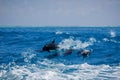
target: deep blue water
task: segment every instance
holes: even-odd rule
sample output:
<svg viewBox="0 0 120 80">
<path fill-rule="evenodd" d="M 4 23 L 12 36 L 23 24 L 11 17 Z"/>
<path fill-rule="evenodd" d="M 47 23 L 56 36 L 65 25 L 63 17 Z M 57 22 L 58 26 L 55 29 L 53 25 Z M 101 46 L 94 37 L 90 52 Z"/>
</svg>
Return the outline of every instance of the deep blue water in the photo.
<svg viewBox="0 0 120 80">
<path fill-rule="evenodd" d="M 120 27 L 23 27 L 25 28 L 19 27 L 1 27 L 0 30 L 0 79 L 5 80 L 86 80 L 88 79 L 93 80 L 110 79 L 115 80 L 119 80 L 120 78 Z M 55 39 L 55 43 L 59 45 L 60 49 L 69 49 L 72 45 L 75 50 L 71 55 L 65 56 L 58 56 L 54 58 L 49 59 L 45 57 L 53 53 L 54 53 L 54 51 L 50 52 L 36 52 L 36 50 L 41 49 L 45 44 L 49 43 L 54 39 Z M 77 51 L 81 49 L 91 49 L 93 50 L 91 54 L 84 61 L 82 57 L 82 56 L 77 57 Z M 59 50 L 61 55 L 62 54 L 63 54 L 62 50 Z"/>
</svg>

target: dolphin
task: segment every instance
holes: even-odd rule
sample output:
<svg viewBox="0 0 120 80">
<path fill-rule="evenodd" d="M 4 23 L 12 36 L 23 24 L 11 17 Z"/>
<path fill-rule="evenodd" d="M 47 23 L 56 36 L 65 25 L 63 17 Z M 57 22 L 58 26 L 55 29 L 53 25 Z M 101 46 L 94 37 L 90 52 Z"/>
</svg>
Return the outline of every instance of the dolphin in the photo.
<svg viewBox="0 0 120 80">
<path fill-rule="evenodd" d="M 46 51 L 50 52 L 50 50 L 57 50 L 58 48 L 57 44 L 55 44 L 55 38 L 52 42 L 43 46 L 42 50 L 37 50 L 35 51 L 41 52 Z"/>
<path fill-rule="evenodd" d="M 73 49 L 69 49 L 65 51 L 64 56 L 66 56 L 71 55 L 74 50 Z"/>
<path fill-rule="evenodd" d="M 81 50 L 79 51 L 78 51 L 77 55 L 80 56 L 80 53 L 83 57 L 84 58 L 85 58 L 90 54 L 92 53 L 92 50 Z"/>
</svg>

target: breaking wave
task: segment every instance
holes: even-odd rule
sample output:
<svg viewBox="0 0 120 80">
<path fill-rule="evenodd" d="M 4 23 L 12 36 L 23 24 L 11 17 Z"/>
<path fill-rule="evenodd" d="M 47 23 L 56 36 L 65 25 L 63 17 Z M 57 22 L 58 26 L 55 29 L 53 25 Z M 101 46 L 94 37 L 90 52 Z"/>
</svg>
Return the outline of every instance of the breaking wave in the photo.
<svg viewBox="0 0 120 80">
<path fill-rule="evenodd" d="M 59 49 L 71 49 L 69 48 L 76 49 L 82 49 L 94 44 L 95 41 L 96 43 L 96 39 L 94 38 L 88 38 L 90 39 L 86 42 L 82 42 L 81 40 L 75 40 L 72 38 L 68 38 L 70 39 L 65 39 L 60 42 L 58 46 L 61 48 Z"/>
<path fill-rule="evenodd" d="M 3 79 L 12 80 L 57 80 L 55 79 L 60 80 L 85 80 L 89 79 L 96 80 L 96 79 L 100 80 L 107 79 L 119 80 L 120 78 L 119 73 L 120 75 L 120 67 L 118 66 L 110 67 L 112 66 L 106 65 L 89 65 L 88 63 L 78 64 L 66 65 L 62 63 L 57 63 L 53 61 L 49 60 L 46 60 L 42 61 L 38 61 L 37 64 L 31 64 L 20 66 L 16 65 L 12 67 L 9 68 L 9 70 L 5 70 L 5 69 L 0 71 L 0 79 L 5 80 Z M 0 67 L 6 67 L 2 65 L 1 65 Z"/>
<path fill-rule="evenodd" d="M 58 34 L 62 34 L 64 33 L 60 31 L 58 31 L 54 33 Z"/>
<path fill-rule="evenodd" d="M 115 31 L 112 31 L 111 29 L 110 33 L 111 37 L 116 37 L 116 35 Z"/>
</svg>

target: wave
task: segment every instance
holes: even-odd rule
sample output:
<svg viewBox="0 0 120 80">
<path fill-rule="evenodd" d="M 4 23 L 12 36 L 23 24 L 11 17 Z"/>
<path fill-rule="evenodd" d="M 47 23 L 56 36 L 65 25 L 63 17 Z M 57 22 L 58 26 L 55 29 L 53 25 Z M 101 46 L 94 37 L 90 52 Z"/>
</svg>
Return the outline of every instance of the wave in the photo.
<svg viewBox="0 0 120 80">
<path fill-rule="evenodd" d="M 30 63 L 31 60 L 35 57 L 36 57 L 36 54 L 34 54 L 32 49 L 29 49 L 21 54 L 24 60 L 24 62 Z"/>
<path fill-rule="evenodd" d="M 70 48 L 74 49 L 78 49 L 85 48 L 89 46 L 94 44 L 95 41 L 96 43 L 96 39 L 91 37 L 92 38 L 88 38 L 90 39 L 86 42 L 82 42 L 81 40 L 76 40 L 72 39 L 75 37 L 71 37 L 67 39 L 63 39 L 58 45 L 60 49 L 72 49 Z"/>
<path fill-rule="evenodd" d="M 31 64 L 20 66 L 16 65 L 12 67 L 9 67 L 9 70 L 1 70 L 0 73 L 0 79 L 15 80 L 15 79 L 18 80 L 57 80 L 55 79 L 60 80 L 82 80 L 80 79 L 85 80 L 90 79 L 94 80 L 99 79 L 97 80 L 102 79 L 114 79 L 119 80 L 120 78 L 119 73 L 120 75 L 120 66 L 115 66 L 103 65 L 105 64 L 101 65 L 89 65 L 88 63 L 78 64 L 67 65 L 62 63 L 57 63 L 53 61 L 45 59 L 42 61 L 38 61 L 37 64 Z"/>
<path fill-rule="evenodd" d="M 102 29 L 77 28 L 71 28 L 67 29 L 67 28 L 63 29 L 59 28 L 60 29 L 54 28 L 50 28 L 52 29 L 46 28 L 41 28 L 39 29 L 37 28 L 33 30 L 33 28 L 27 29 L 16 29 L 9 29 L 5 30 L 1 30 L 0 38 L 1 42 L 1 49 L 0 49 L 2 52 L 0 56 L 0 80 L 89 80 L 103 80 L 105 79 L 110 80 L 108 79 L 116 80 L 120 80 L 120 75 L 119 77 L 120 71 L 120 67 L 119 52 L 120 54 L 119 48 L 120 50 L 119 43 L 120 43 L 119 28 L 117 29 Z M 72 54 L 65 56 L 60 55 L 56 57 L 52 58 L 46 58 L 46 56 L 48 56 L 56 52 L 52 51 L 49 53 L 50 52 L 39 52 L 39 53 L 34 50 L 36 50 L 53 40 L 54 39 L 56 39 L 56 43 L 57 43 L 59 47 L 58 51 L 60 51 L 60 54 L 64 54 L 65 52 L 66 51 L 72 48 L 73 50 Z M 92 54 L 90 54 L 84 62 L 82 55 L 78 56 L 77 54 L 80 49 L 89 50 L 93 50 Z"/>
<path fill-rule="evenodd" d="M 111 42 L 116 43 L 120 43 L 120 41 L 117 41 L 113 39 L 103 38 L 102 40 L 106 42 Z"/>
<path fill-rule="evenodd" d="M 58 35 L 65 34 L 69 34 L 71 33 L 59 31 L 56 31 L 55 34 Z"/>
<path fill-rule="evenodd" d="M 111 37 L 116 37 L 116 35 L 115 31 L 112 31 L 111 29 L 110 34 Z"/>
<path fill-rule="evenodd" d="M 58 34 L 62 34 L 64 32 L 58 31 L 54 33 Z"/>
</svg>

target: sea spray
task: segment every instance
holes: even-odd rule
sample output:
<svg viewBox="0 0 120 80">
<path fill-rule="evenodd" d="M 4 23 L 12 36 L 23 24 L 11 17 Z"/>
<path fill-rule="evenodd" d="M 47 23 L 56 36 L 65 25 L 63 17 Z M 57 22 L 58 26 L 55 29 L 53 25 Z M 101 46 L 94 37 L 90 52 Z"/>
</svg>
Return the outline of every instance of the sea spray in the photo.
<svg viewBox="0 0 120 80">
<path fill-rule="evenodd" d="M 116 37 L 116 35 L 115 31 L 112 31 L 111 29 L 110 34 L 111 37 Z"/>
</svg>

